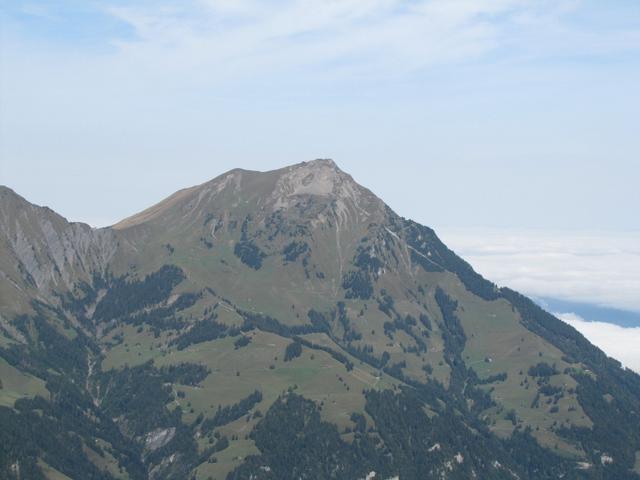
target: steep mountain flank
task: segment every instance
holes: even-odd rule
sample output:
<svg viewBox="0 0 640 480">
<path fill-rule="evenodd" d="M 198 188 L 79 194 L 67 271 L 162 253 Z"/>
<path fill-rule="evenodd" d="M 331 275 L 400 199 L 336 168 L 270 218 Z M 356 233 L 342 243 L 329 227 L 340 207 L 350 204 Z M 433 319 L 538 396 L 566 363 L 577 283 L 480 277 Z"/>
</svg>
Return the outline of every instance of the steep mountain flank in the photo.
<svg viewBox="0 0 640 480">
<path fill-rule="evenodd" d="M 46 207 L 39 207 L 31 204 L 8 188 L 0 186 L 0 314 L 7 316 L 28 309 L 29 302 L 35 298 L 45 302 L 51 301 L 54 292 L 69 291 L 80 280 L 89 281 L 96 272 L 104 272 L 117 249 L 117 243 L 114 233 L 109 229 L 96 230 L 85 224 L 68 222 L 62 217 Z"/>
<path fill-rule="evenodd" d="M 517 293 L 486 281 L 441 242 L 433 230 L 399 216 L 329 160 L 316 160 L 269 172 L 234 170 L 204 184 L 179 191 L 159 204 L 101 231 L 68 222 L 49 210 L 31 205 L 6 188 L 0 191 L 2 329 L 0 333 L 0 419 L 6 427 L 0 435 L 0 471 L 8 478 L 170 478 L 227 479 L 518 478 L 638 478 L 640 451 L 640 378 L 603 354 L 574 330 Z"/>
</svg>

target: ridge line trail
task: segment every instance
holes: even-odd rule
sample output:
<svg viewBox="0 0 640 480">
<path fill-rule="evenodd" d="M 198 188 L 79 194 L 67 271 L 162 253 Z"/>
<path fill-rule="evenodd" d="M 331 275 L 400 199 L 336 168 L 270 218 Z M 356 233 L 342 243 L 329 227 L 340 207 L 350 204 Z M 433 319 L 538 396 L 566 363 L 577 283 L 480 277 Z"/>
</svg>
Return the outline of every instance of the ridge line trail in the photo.
<svg viewBox="0 0 640 480">
<path fill-rule="evenodd" d="M 357 367 L 354 367 L 353 371 L 349 373 L 355 378 L 355 379 L 372 387 L 376 386 L 380 379 L 380 377 L 374 375 L 364 370 Z M 369 378 L 366 377 L 371 377 Z"/>
<path fill-rule="evenodd" d="M 403 243 L 398 234 L 394 232 L 385 225 L 384 228 L 393 238 L 395 238 L 401 248 L 403 255 L 401 255 L 402 261 L 404 262 L 405 266 L 411 277 L 415 279 L 415 273 L 413 270 L 408 249 L 408 245 L 405 243 Z"/>
<path fill-rule="evenodd" d="M 409 245 L 407 245 L 409 249 L 410 249 L 423 258 L 437 266 L 446 271 L 446 270 L 443 266 L 436 262 L 432 260 L 432 259 L 420 252 L 415 248 Z"/>
</svg>

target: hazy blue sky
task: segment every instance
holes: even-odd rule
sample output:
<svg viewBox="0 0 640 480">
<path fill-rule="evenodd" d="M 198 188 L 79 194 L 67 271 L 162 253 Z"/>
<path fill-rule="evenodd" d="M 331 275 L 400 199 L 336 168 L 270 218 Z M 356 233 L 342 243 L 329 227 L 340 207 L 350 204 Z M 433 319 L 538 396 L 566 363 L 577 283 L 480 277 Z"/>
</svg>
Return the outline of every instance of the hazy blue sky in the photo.
<svg viewBox="0 0 640 480">
<path fill-rule="evenodd" d="M 400 214 L 437 228 L 443 239 L 488 278 L 528 294 L 640 311 L 640 0 L 82 0 L 12 1 L 0 5 L 0 180 L 33 202 L 50 206 L 67 217 L 102 227 L 140 210 L 180 188 L 203 182 L 234 167 L 265 170 L 320 157 L 329 157 L 389 203 Z M 555 312 L 607 352 L 640 371 L 640 329 L 586 321 L 573 312 Z"/>
<path fill-rule="evenodd" d="M 234 167 L 264 170 L 319 157 L 329 157 L 386 200 L 397 212 L 430 225 L 638 230 L 640 197 L 640 2 L 636 0 L 255 0 L 103 0 L 4 1 L 0 9 L 0 181 L 37 203 L 49 205 L 69 218 L 103 226 L 145 207 L 181 187 L 202 182 Z"/>
</svg>

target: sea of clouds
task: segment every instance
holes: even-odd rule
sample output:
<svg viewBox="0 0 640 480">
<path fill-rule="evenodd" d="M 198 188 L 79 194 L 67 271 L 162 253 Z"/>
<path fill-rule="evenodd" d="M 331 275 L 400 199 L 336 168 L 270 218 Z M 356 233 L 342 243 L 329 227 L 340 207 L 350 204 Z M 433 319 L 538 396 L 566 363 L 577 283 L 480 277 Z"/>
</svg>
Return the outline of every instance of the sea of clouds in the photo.
<svg viewBox="0 0 640 480">
<path fill-rule="evenodd" d="M 626 328 L 607 323 L 599 322 L 590 322 L 573 313 L 555 313 L 555 315 L 575 328 L 579 331 L 592 343 L 600 348 L 610 356 L 620 361 L 623 365 L 640 373 L 640 327 L 632 328 Z"/>
<path fill-rule="evenodd" d="M 436 230 L 446 244 L 464 258 L 481 274 L 500 286 L 507 286 L 533 297 L 548 297 L 631 311 L 640 311 L 640 232 L 603 232 L 599 233 L 496 229 L 461 229 L 441 228 Z M 626 366 L 640 372 L 640 328 L 626 328 L 606 323 L 589 321 L 571 312 L 553 312 L 556 316 L 573 326 L 594 344 Z"/>
</svg>

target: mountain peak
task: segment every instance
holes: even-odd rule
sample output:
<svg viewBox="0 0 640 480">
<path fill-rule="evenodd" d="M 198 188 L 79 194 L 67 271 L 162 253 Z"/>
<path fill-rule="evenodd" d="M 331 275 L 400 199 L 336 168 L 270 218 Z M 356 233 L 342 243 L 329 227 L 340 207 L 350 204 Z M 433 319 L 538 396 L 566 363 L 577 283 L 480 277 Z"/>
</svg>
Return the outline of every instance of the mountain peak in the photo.
<svg viewBox="0 0 640 480">
<path fill-rule="evenodd" d="M 332 168 L 336 170 L 340 170 L 336 163 L 332 159 L 326 158 L 328 159 L 316 159 L 299 163 L 298 166 L 309 166 L 312 168 L 318 168 L 327 167 Z"/>
<path fill-rule="evenodd" d="M 213 208 L 217 210 L 221 208 L 244 208 L 249 205 L 254 205 L 263 210 L 287 210 L 297 204 L 300 198 L 306 196 L 315 198 L 319 201 L 336 202 L 338 210 L 345 210 L 347 205 L 355 206 L 352 209 L 363 212 L 373 205 L 382 205 L 382 201 L 365 188 L 354 181 L 352 177 L 340 169 L 332 159 L 316 159 L 265 172 L 240 169 L 233 169 L 203 184 L 180 190 L 157 204 L 114 225 L 115 229 L 123 229 L 160 219 L 171 222 L 177 221 L 181 218 L 203 215 Z"/>
<path fill-rule="evenodd" d="M 282 172 L 274 188 L 273 195 L 278 206 L 283 206 L 284 199 L 300 195 L 305 195 L 328 196 L 339 193 L 340 188 L 346 181 L 355 185 L 352 179 L 337 167 L 333 161 L 328 159 L 319 159 L 314 161 L 304 162 L 288 167 L 279 171 Z"/>
</svg>

